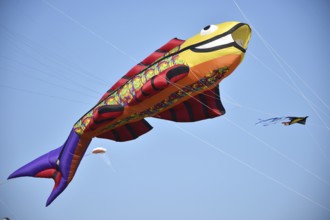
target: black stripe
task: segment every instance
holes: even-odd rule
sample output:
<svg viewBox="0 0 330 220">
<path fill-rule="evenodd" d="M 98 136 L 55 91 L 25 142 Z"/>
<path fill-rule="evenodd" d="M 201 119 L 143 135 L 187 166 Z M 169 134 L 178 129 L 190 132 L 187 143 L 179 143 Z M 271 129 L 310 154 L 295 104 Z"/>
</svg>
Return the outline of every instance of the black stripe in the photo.
<svg viewBox="0 0 330 220">
<path fill-rule="evenodd" d="M 99 124 L 110 121 L 114 120 L 116 118 L 109 118 L 101 120 L 95 120 L 93 116 L 93 120 L 95 124 Z"/>
<path fill-rule="evenodd" d="M 197 52 L 210 52 L 221 49 L 227 48 L 233 46 L 240 50 L 244 53 L 246 52 L 246 50 L 240 46 L 235 42 L 234 42 L 227 44 L 214 47 L 209 48 L 201 49 L 194 47 L 196 48 L 191 48 L 192 51 Z"/>
<path fill-rule="evenodd" d="M 112 130 L 112 134 L 114 135 L 115 141 L 120 141 L 120 139 L 119 132 L 115 130 Z"/>
<path fill-rule="evenodd" d="M 208 109 L 207 105 L 208 106 L 206 102 L 206 98 L 204 94 L 199 94 L 198 97 L 201 102 L 203 112 L 205 117 L 203 118 L 210 118 L 209 115 Z"/>
<path fill-rule="evenodd" d="M 151 78 L 151 84 L 153 89 L 157 91 L 160 91 L 162 89 L 157 88 L 154 83 L 155 76 Z"/>
<path fill-rule="evenodd" d="M 169 113 L 170 111 L 172 121 L 177 121 L 176 112 L 174 109 L 169 109 Z"/>
<path fill-rule="evenodd" d="M 132 77 L 130 76 L 128 76 L 125 75 L 121 78 L 123 79 L 128 80 Z"/>
<path fill-rule="evenodd" d="M 220 94 L 219 83 L 217 86 L 213 88 L 213 91 L 218 99 L 220 99 Z"/>
<path fill-rule="evenodd" d="M 53 174 L 51 178 L 55 179 L 59 171 L 57 169 Z"/>
<path fill-rule="evenodd" d="M 125 127 L 130 134 L 133 138 L 134 139 L 138 137 L 138 136 L 135 132 L 131 125 L 130 124 L 126 124 Z"/>
<path fill-rule="evenodd" d="M 112 112 L 122 112 L 124 110 L 124 106 L 120 105 L 104 105 L 106 106 L 102 106 L 98 108 L 98 113 L 101 114 Z"/>
<path fill-rule="evenodd" d="M 135 96 L 134 98 L 136 102 L 140 103 L 142 101 L 140 100 Z"/>
<path fill-rule="evenodd" d="M 215 92 L 216 96 L 216 101 L 217 99 L 216 104 L 217 108 L 221 113 L 223 115 L 225 114 L 225 110 L 223 106 L 220 98 L 219 85 L 216 86 L 218 87 L 215 87 L 213 91 Z"/>
<path fill-rule="evenodd" d="M 180 75 L 184 73 L 188 73 L 189 71 L 189 67 L 187 66 L 180 66 L 175 68 L 174 68 L 170 70 L 166 73 L 166 78 L 167 82 L 170 82 L 171 79 L 176 76 Z"/>
<path fill-rule="evenodd" d="M 167 51 L 162 50 L 158 49 L 154 52 L 163 53 L 164 55 Z"/>
<path fill-rule="evenodd" d="M 191 105 L 187 102 L 185 102 L 183 103 L 186 109 L 189 116 L 190 121 L 194 121 L 194 116 L 193 111 Z"/>
<path fill-rule="evenodd" d="M 144 92 L 143 90 L 143 86 L 141 89 L 141 93 L 145 96 L 149 96 L 149 94 Z"/>
<path fill-rule="evenodd" d="M 142 119 L 141 121 L 148 130 L 151 130 L 153 128 L 146 120 Z"/>
</svg>

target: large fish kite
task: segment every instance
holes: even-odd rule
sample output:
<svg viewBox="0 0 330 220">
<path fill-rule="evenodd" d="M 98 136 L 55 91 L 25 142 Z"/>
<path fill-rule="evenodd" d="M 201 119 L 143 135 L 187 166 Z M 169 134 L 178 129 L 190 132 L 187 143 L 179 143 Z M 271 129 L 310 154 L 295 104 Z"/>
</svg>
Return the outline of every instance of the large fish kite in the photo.
<svg viewBox="0 0 330 220">
<path fill-rule="evenodd" d="M 96 105 L 92 108 L 75 123 L 71 132 L 65 143 L 58 148 L 47 153 L 22 167 L 10 175 L 8 179 L 25 176 L 51 178 L 55 180 L 55 185 L 47 201 L 46 207 L 65 189 L 72 180 L 88 146 L 94 137 L 109 139 L 116 141 L 127 141 L 135 139 L 151 130 L 151 126 L 144 118 L 153 117 L 178 122 L 191 122 L 222 116 L 225 112 L 219 96 L 219 82 L 232 73 L 243 60 L 251 34 L 249 25 L 237 22 L 228 22 L 217 25 L 209 25 L 203 28 L 200 33 L 184 41 L 176 38 L 172 39 L 130 70 L 102 96 Z"/>
</svg>

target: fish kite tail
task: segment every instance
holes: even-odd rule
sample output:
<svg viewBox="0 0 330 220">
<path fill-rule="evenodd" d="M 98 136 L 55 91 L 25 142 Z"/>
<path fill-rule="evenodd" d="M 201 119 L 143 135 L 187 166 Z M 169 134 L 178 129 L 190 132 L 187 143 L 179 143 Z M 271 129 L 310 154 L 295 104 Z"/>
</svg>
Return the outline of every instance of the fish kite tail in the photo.
<svg viewBox="0 0 330 220">
<path fill-rule="evenodd" d="M 86 150 L 91 140 L 90 138 L 82 138 L 72 129 L 71 133 L 65 143 L 60 147 L 45 154 L 41 156 L 29 163 L 23 166 L 11 174 L 8 178 L 9 179 L 26 176 L 42 178 L 51 178 L 55 181 L 54 187 L 47 201 L 46 206 L 50 205 L 65 189 L 69 184 L 73 178 L 75 173 Z"/>
</svg>

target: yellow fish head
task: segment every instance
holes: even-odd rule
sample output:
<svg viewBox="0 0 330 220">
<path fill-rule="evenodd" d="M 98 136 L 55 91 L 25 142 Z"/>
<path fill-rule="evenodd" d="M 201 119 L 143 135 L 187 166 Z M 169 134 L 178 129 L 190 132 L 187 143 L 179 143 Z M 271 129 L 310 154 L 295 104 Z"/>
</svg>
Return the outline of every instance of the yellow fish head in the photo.
<svg viewBox="0 0 330 220">
<path fill-rule="evenodd" d="M 180 53 L 180 57 L 198 76 L 203 77 L 204 75 L 222 68 L 229 68 L 229 71 L 225 73 L 223 78 L 229 75 L 238 65 L 243 60 L 251 35 L 251 29 L 248 24 L 237 22 L 227 22 L 217 25 L 209 25 L 203 28 L 200 33 L 186 40 L 181 46 L 182 53 Z"/>
</svg>

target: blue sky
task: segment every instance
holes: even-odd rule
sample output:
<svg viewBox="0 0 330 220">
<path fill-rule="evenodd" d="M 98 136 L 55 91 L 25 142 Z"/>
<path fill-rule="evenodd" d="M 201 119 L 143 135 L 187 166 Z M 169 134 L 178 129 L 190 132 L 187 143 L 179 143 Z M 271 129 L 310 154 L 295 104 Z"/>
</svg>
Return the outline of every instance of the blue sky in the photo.
<svg viewBox="0 0 330 220">
<path fill-rule="evenodd" d="M 139 219 L 186 219 L 195 220 L 199 219 L 218 220 L 259 219 L 276 220 L 280 219 L 301 220 L 313 219 L 326 220 L 330 215 L 330 119 L 329 115 L 330 109 L 328 58 L 330 32 L 328 22 L 329 3 L 325 1 L 250 1 L 234 0 L 218 1 L 166 1 L 162 2 L 146 1 L 87 1 L 37 0 L 33 1 L 1 0 L 0 5 L 0 92 L 2 123 L 1 129 L 0 178 L 0 218 L 7 216 L 11 219 Z M 181 124 L 154 119 L 146 119 L 155 129 L 135 141 L 120 143 L 99 139 L 94 139 L 88 152 L 94 147 L 105 147 L 109 152 L 102 157 L 91 155 L 84 158 L 71 184 L 48 208 L 44 206 L 53 186 L 51 179 L 22 178 L 6 181 L 10 173 L 35 158 L 61 145 L 66 139 L 74 123 L 97 102 L 104 92 L 134 65 L 174 37 L 186 39 L 198 33 L 204 26 L 233 20 L 245 22 L 252 25 L 253 33 L 245 59 L 233 74 L 222 82 L 219 89 L 227 112 L 225 116 L 200 122 Z M 285 127 L 279 124 L 266 127 L 254 125 L 258 120 L 278 116 L 296 116 L 309 116 L 306 126 L 296 125 Z"/>
</svg>

